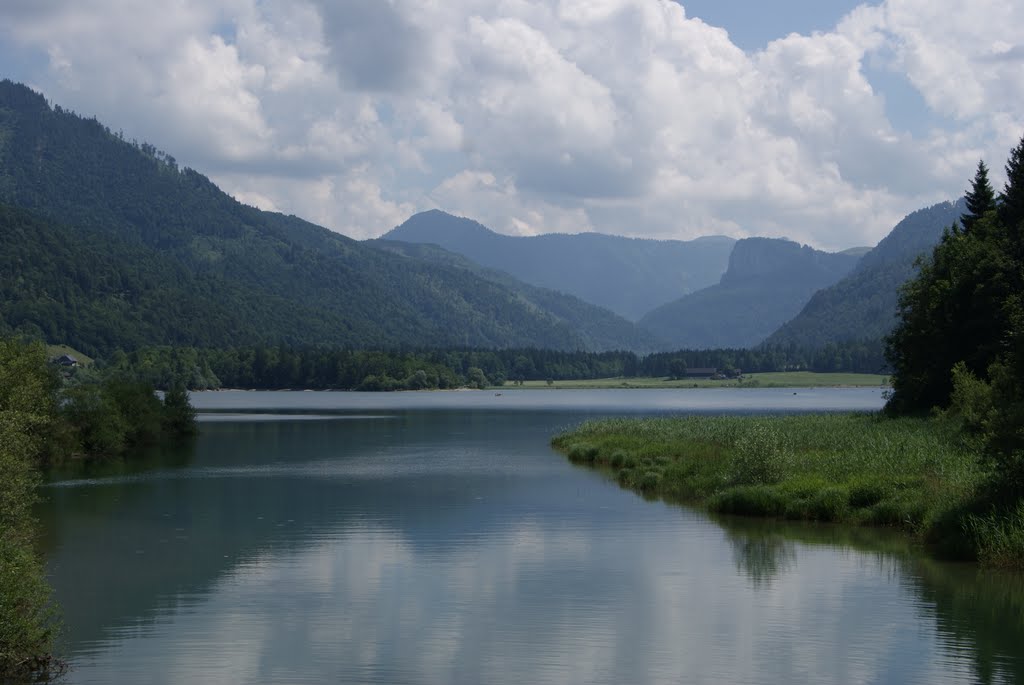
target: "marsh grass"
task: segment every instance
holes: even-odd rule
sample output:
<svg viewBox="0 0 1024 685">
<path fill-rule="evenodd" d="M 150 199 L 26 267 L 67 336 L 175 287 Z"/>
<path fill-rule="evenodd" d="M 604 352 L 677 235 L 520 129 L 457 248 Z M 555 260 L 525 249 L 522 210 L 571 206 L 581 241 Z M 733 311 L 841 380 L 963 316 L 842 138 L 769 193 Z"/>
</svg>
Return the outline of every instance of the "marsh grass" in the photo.
<svg viewBox="0 0 1024 685">
<path fill-rule="evenodd" d="M 962 558 L 978 557 L 992 565 L 1019 566 L 1024 555 L 1024 504 L 1011 516 L 977 516 L 973 512 L 987 473 L 974 448 L 940 421 L 925 419 L 892 419 L 873 414 L 819 414 L 760 417 L 692 417 L 611 419 L 585 423 L 572 431 L 555 437 L 552 442 L 575 462 L 609 469 L 622 486 L 669 500 L 702 503 L 713 512 L 802 520 L 894 527 L 911 533 L 946 554 Z"/>
</svg>

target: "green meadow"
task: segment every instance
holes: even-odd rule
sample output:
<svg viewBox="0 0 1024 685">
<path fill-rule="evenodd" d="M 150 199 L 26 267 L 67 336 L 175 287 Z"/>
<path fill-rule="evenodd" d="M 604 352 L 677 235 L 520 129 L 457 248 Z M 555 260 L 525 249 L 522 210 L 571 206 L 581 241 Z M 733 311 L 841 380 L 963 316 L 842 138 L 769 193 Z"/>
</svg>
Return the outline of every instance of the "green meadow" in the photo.
<svg viewBox="0 0 1024 685">
<path fill-rule="evenodd" d="M 782 388 L 821 387 L 879 387 L 888 385 L 888 376 L 873 374 L 845 373 L 818 373 L 807 371 L 795 371 L 793 372 L 770 372 L 745 375 L 742 379 L 732 379 L 714 380 L 707 378 L 685 379 L 671 379 L 663 377 L 623 377 L 583 380 L 527 381 L 523 381 L 521 387 L 531 388 L 586 389 L 613 388 L 661 388 L 776 387 Z"/>
</svg>

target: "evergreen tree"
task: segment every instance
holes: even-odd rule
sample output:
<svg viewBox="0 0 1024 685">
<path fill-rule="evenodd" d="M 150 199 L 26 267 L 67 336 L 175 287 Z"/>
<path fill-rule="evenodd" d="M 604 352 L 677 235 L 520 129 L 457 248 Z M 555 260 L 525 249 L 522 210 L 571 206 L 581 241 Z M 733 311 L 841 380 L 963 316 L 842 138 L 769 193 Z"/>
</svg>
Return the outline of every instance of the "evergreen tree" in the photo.
<svg viewBox="0 0 1024 685">
<path fill-rule="evenodd" d="M 1012 151 L 1005 167 L 1007 179 L 1004 189 L 999 198 L 1000 202 L 1000 218 L 1010 231 L 1012 236 L 1019 239 L 1022 232 L 1021 224 L 1024 223 L 1024 136 L 1021 141 Z"/>
<path fill-rule="evenodd" d="M 887 356 L 893 368 L 893 395 L 887 408 L 896 413 L 926 412 L 933 407 L 947 407 L 953 390 L 952 369 L 961 362 L 964 371 L 986 381 L 990 379 L 990 368 L 1005 357 L 1014 311 L 1010 304 L 1021 291 L 1024 256 L 1017 232 L 1005 223 L 1008 203 L 1019 202 L 1024 208 L 1024 178 L 1008 183 L 999 212 L 992 212 L 986 167 L 981 163 L 968 198 L 970 213 L 964 215 L 964 231 L 955 229 L 947 231 L 928 259 L 922 261 L 918 275 L 906 284 L 901 294 L 898 325 L 887 339 Z M 1024 148 L 1024 143 L 1012 152 L 1007 169 L 1013 179 L 1014 169 L 1024 173 Z"/>
<path fill-rule="evenodd" d="M 961 215 L 960 223 L 965 232 L 970 232 L 975 224 L 986 212 L 997 209 L 996 196 L 988 177 L 988 170 L 983 160 L 978 163 L 977 170 L 970 189 L 965 195 L 968 212 Z"/>
</svg>

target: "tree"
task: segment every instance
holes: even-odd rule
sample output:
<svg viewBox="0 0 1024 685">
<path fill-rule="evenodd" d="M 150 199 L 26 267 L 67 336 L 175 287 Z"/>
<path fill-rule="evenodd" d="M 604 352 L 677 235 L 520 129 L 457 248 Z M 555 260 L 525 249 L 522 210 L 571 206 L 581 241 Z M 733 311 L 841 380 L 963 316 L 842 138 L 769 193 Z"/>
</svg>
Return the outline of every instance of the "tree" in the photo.
<svg viewBox="0 0 1024 685">
<path fill-rule="evenodd" d="M 472 387 L 479 389 L 485 389 L 489 383 L 483 370 L 478 367 L 470 367 L 467 371 L 467 382 L 471 388 Z"/>
<path fill-rule="evenodd" d="M 1020 245 L 1024 227 L 1024 140 L 1011 153 L 1007 168 L 1008 180 L 995 211 L 987 209 L 985 168 L 980 163 L 969 198 L 971 212 L 962 231 L 948 230 L 929 258 L 922 260 L 918 275 L 906 284 L 900 299 L 900 321 L 888 340 L 887 356 L 893 367 L 893 393 L 886 408 L 895 413 L 925 412 L 934 407 L 949 408 L 947 415 L 958 417 L 963 428 L 982 437 L 986 459 L 993 468 L 989 494 L 1010 505 L 1024 495 L 1024 246 Z"/>
<path fill-rule="evenodd" d="M 0 682 L 34 682 L 43 680 L 58 667 L 50 652 L 56 631 L 49 589 L 45 582 L 42 564 L 34 548 L 35 524 L 31 511 L 38 477 L 33 466 L 43 452 L 48 432 L 54 423 L 54 375 L 47 365 L 45 349 L 42 345 L 0 340 L 0 489 Z"/>
<path fill-rule="evenodd" d="M 1021 225 L 1024 221 L 1024 136 L 1021 141 L 1012 151 L 1005 167 L 1007 178 L 1004 189 L 999 198 L 999 212 L 1001 220 L 1015 238 L 1019 238 L 1024 230 Z"/>
<path fill-rule="evenodd" d="M 185 437 L 193 435 L 197 432 L 195 420 L 196 413 L 190 402 L 188 394 L 184 387 L 179 384 L 175 384 L 165 394 L 163 401 L 163 429 L 166 436 L 173 437 Z"/>
<path fill-rule="evenodd" d="M 978 165 L 968 197 L 970 212 L 963 216 L 965 231 L 953 227 L 946 231 L 930 256 L 920 260 L 918 275 L 905 284 L 900 297 L 898 324 L 888 338 L 886 356 L 893 368 L 893 394 L 887 408 L 894 413 L 923 413 L 934 407 L 947 407 L 953 387 L 951 372 L 955 364 L 963 362 L 967 371 L 987 381 L 990 366 L 1000 360 L 1005 351 L 1011 313 L 1008 304 L 1021 287 L 1023 253 L 1018 242 L 1003 220 L 1003 206 L 994 212 L 984 162 Z M 1024 193 L 1024 186 L 1008 185 L 1003 198 Z M 1022 151 L 1019 147 L 1013 153 L 1019 157 Z"/>
<path fill-rule="evenodd" d="M 970 189 L 965 195 L 968 212 L 963 214 L 960 219 L 960 223 L 965 233 L 971 231 L 975 223 L 988 212 L 997 209 L 996 196 L 988 177 L 988 170 L 983 160 L 978 162 L 977 170 Z"/>
</svg>

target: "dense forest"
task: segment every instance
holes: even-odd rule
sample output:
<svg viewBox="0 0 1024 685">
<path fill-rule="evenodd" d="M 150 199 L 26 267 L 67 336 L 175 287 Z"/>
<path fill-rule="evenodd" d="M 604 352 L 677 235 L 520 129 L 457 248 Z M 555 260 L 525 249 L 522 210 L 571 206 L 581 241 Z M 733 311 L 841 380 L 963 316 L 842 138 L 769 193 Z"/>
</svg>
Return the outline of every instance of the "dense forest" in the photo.
<svg viewBox="0 0 1024 685">
<path fill-rule="evenodd" d="M 162 389 L 180 383 L 193 390 L 227 388 L 279 389 L 296 388 L 346 390 L 407 390 L 497 386 L 520 381 L 681 376 L 686 368 L 713 368 L 750 373 L 797 370 L 881 373 L 886 370 L 881 343 L 851 341 L 809 350 L 790 345 L 747 349 L 693 350 L 640 356 L 631 352 L 572 352 L 533 348 L 491 350 L 485 349 L 428 349 L 405 351 L 371 351 L 323 347 L 251 346 L 220 348 L 146 347 L 127 353 L 120 351 L 98 362 L 109 373 L 140 378 Z"/>
<path fill-rule="evenodd" d="M 888 339 L 887 354 L 893 368 L 893 392 L 887 408 L 897 414 L 922 413 L 940 407 L 962 424 L 964 430 L 979 437 L 985 453 L 995 466 L 994 491 L 1011 503 L 1024 496 L 1024 139 L 1012 150 L 1006 165 L 1007 182 L 998 195 L 989 181 L 987 165 L 981 161 L 966 197 L 966 212 L 945 233 L 931 255 L 921 261 L 918 276 L 906 285 L 901 295 L 899 323 Z M 1024 502 L 1017 510 L 1024 535 Z"/>
<path fill-rule="evenodd" d="M 178 166 L 174 158 L 148 145 L 127 141 L 98 122 L 49 105 L 42 96 L 21 85 L 0 81 L 0 289 L 0 331 L 32 334 L 97 355 L 148 345 L 227 347 L 238 343 L 341 346 L 358 348 L 535 346 L 559 349 L 651 349 L 636 326 L 610 312 L 554 292 L 490 278 L 457 264 L 427 260 L 362 243 L 293 217 L 258 210 L 235 201 L 199 172 Z"/>
</svg>

